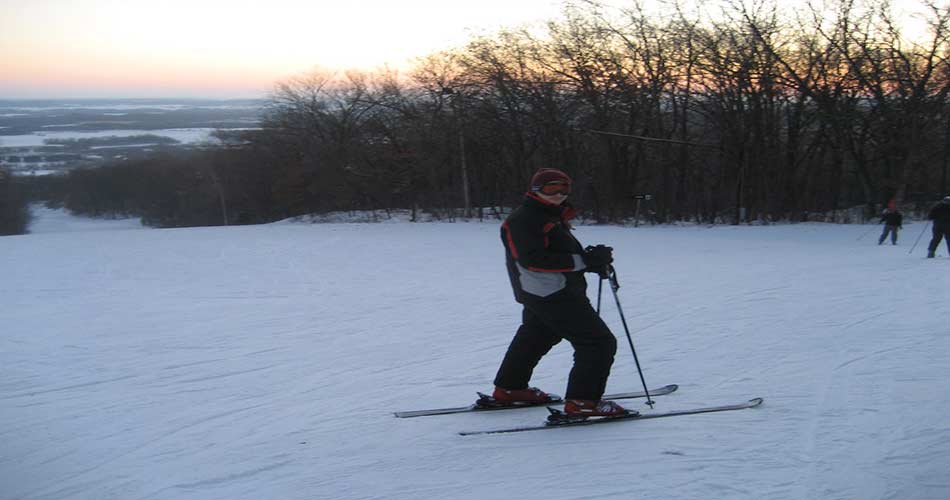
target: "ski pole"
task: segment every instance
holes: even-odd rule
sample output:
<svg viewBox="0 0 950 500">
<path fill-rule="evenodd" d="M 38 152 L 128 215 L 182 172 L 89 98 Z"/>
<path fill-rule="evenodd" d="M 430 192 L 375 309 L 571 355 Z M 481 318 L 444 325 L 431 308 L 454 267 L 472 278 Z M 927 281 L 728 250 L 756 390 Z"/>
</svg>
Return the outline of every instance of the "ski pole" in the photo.
<svg viewBox="0 0 950 500">
<path fill-rule="evenodd" d="M 653 408 L 654 402 L 650 396 L 638 358 L 633 344 L 631 335 L 624 316 L 617 291 L 620 287 L 614 267 L 608 264 L 608 275 L 618 311 L 623 325 L 628 342 L 631 349 L 638 372 L 644 389 L 644 393 L 646 397 L 646 404 Z"/>
<path fill-rule="evenodd" d="M 865 232 L 860 236 L 858 237 L 856 241 L 859 241 L 872 232 L 876 227 L 877 226 L 873 226 Z"/>
<path fill-rule="evenodd" d="M 928 221 L 925 225 L 920 234 L 916 240 L 914 244 L 910 250 L 909 253 L 910 254 L 913 252 L 920 240 L 927 228 L 929 227 L 930 221 Z"/>
</svg>

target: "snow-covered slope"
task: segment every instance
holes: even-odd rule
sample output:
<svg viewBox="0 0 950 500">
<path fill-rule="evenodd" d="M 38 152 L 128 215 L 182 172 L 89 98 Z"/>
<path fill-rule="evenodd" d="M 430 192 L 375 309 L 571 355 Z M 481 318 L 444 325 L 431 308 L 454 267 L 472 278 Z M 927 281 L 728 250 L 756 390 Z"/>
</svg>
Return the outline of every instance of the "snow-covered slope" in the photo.
<svg viewBox="0 0 950 500">
<path fill-rule="evenodd" d="M 946 383 L 950 361 L 950 263 L 942 246 L 938 259 L 923 259 L 924 248 L 907 253 L 922 224 L 908 224 L 899 246 L 876 246 L 877 231 L 859 239 L 870 227 L 813 224 L 760 227 L 580 227 L 575 232 L 584 244 L 607 243 L 615 247 L 623 305 L 649 385 L 681 384 L 679 392 L 658 398 L 657 411 L 761 398 L 766 402 L 755 410 L 496 436 L 461 437 L 455 432 L 542 422 L 545 409 L 396 420 L 391 411 L 464 404 L 491 387 L 491 380 L 520 317 L 505 275 L 497 223 L 297 224 L 137 231 L 135 222 L 84 225 L 57 212 L 43 212 L 34 235 L 0 238 L 0 499 L 476 499 L 493 498 L 798 499 L 950 499 L 950 391 Z M 538 366 L 533 384 L 562 394 L 572 354 L 566 343 L 555 348 Z M 637 390 L 641 385 L 624 339 L 607 391 Z M 621 340 L 624 332 L 611 299 L 605 302 L 605 317 Z M 628 406 L 649 411 L 636 400 Z"/>
</svg>

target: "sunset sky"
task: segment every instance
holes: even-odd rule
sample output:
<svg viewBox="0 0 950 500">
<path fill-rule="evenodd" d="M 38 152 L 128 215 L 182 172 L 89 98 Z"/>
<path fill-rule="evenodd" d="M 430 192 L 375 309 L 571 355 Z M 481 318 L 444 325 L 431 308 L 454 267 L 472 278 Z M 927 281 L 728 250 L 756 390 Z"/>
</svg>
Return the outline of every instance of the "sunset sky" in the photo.
<svg viewBox="0 0 950 500">
<path fill-rule="evenodd" d="M 137 97 L 260 97 L 278 81 L 319 67 L 329 69 L 355 68 L 372 70 L 384 64 L 402 68 L 413 58 L 464 43 L 472 33 L 491 32 L 503 27 L 557 18 L 561 9 L 561 0 L 160 0 L 0 0 L 0 98 Z M 631 1 L 607 0 L 610 5 L 631 5 Z"/>
</svg>

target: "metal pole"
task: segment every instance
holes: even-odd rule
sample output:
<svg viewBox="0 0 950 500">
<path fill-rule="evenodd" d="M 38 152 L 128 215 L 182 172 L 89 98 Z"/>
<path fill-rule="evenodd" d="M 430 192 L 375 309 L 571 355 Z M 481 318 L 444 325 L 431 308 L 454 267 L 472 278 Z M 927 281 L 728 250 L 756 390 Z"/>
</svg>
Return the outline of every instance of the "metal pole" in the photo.
<svg viewBox="0 0 950 500">
<path fill-rule="evenodd" d="M 926 230 L 929 226 L 930 225 L 930 221 L 928 221 L 925 225 L 919 236 L 917 238 L 914 244 L 910 250 L 909 253 L 910 254 L 913 252 L 920 240 Z"/>
<path fill-rule="evenodd" d="M 874 226 L 873 226 L 865 232 L 860 236 L 858 237 L 856 241 L 859 241 L 869 234 L 875 229 L 876 229 L 876 225 Z"/>
<path fill-rule="evenodd" d="M 456 124 L 458 131 L 458 138 L 460 161 L 461 179 L 463 195 L 464 211 L 464 215 L 467 219 L 472 217 L 468 172 L 466 158 L 464 130 L 464 95 L 462 91 L 454 88 L 446 87 L 442 89 L 442 94 L 453 96 L 453 100 L 455 111 Z"/>
<path fill-rule="evenodd" d="M 461 163 L 461 171 L 463 194 L 464 208 L 465 218 L 471 218 L 472 214 L 471 209 L 470 192 L 466 157 L 464 133 L 462 127 L 460 117 L 458 134 Z"/>
<path fill-rule="evenodd" d="M 945 137 L 943 167 L 941 185 L 942 192 L 946 194 L 948 187 L 948 166 L 950 166 L 950 115 L 948 115 L 946 128 L 945 129 Z"/>
<path fill-rule="evenodd" d="M 639 223 L 639 216 L 641 201 L 641 196 L 640 198 L 638 195 L 636 203 L 635 218 L 634 228 L 638 227 Z"/>
<path fill-rule="evenodd" d="M 597 307 L 596 311 L 598 315 L 600 315 L 601 303 L 602 290 L 603 286 L 604 277 L 600 276 L 597 299 Z"/>
<path fill-rule="evenodd" d="M 646 404 L 653 408 L 654 402 L 650 396 L 638 358 L 632 340 L 622 309 L 617 291 L 620 287 L 614 267 L 608 264 L 608 275 L 618 311 L 626 334 L 627 339 L 633 355 L 634 359 L 644 390 L 646 397 Z"/>
</svg>

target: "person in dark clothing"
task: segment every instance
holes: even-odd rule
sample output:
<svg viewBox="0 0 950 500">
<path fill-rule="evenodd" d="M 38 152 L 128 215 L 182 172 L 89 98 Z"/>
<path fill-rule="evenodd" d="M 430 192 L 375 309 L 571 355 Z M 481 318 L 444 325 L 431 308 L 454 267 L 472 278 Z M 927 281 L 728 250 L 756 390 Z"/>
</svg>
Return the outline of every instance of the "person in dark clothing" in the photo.
<svg viewBox="0 0 950 500">
<path fill-rule="evenodd" d="M 501 238 L 505 248 L 507 269 L 516 301 L 523 305 L 522 322 L 508 348 L 495 378 L 494 400 L 505 402 L 543 402 L 550 399 L 550 395 L 528 385 L 534 369 L 542 357 L 564 338 L 574 347 L 574 364 L 569 376 L 565 398 L 565 413 L 574 416 L 608 416 L 628 413 L 625 409 L 613 401 L 601 401 L 617 348 L 616 338 L 591 305 L 586 293 L 587 284 L 583 273 L 590 272 L 606 275 L 608 265 L 613 261 L 612 248 L 602 245 L 585 249 L 571 232 L 570 220 L 574 217 L 574 209 L 565 201 L 571 192 L 572 180 L 568 175 L 558 169 L 540 169 L 533 176 L 522 205 L 506 219 L 501 228 Z"/>
<path fill-rule="evenodd" d="M 940 243 L 941 239 L 945 239 L 949 254 L 950 252 L 950 196 L 946 196 L 943 200 L 934 206 L 929 213 L 928 218 L 933 222 L 932 231 L 932 238 L 928 250 L 927 258 L 934 258 L 936 250 Z"/>
<path fill-rule="evenodd" d="M 885 224 L 884 229 L 879 239 L 879 245 L 881 245 L 886 239 L 890 233 L 892 245 L 897 245 L 898 230 L 902 228 L 903 215 L 895 209 L 887 208 L 882 214 L 880 222 Z"/>
</svg>

